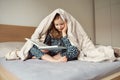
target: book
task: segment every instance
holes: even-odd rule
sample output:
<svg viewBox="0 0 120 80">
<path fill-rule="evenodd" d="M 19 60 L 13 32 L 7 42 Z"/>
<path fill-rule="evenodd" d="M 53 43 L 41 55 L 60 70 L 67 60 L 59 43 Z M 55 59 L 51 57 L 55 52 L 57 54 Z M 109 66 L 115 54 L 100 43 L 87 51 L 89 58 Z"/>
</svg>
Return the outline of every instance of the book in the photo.
<svg viewBox="0 0 120 80">
<path fill-rule="evenodd" d="M 50 50 L 59 49 L 66 49 L 66 47 L 56 45 L 50 46 L 47 45 L 43 43 L 42 42 L 38 43 L 28 38 L 25 38 L 25 40 L 29 41 L 33 44 L 35 45 L 40 49 L 46 49 Z"/>
</svg>

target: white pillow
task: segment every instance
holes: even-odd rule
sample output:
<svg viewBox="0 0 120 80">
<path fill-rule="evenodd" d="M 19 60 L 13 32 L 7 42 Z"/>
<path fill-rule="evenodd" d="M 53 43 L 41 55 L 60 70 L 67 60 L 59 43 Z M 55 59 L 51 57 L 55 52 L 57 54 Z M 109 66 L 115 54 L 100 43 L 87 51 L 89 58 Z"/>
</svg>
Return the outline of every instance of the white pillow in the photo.
<svg viewBox="0 0 120 80">
<path fill-rule="evenodd" d="M 25 42 L 1 42 L 0 45 L 0 57 L 4 57 L 6 54 L 12 50 L 19 49 L 21 49 Z"/>
</svg>

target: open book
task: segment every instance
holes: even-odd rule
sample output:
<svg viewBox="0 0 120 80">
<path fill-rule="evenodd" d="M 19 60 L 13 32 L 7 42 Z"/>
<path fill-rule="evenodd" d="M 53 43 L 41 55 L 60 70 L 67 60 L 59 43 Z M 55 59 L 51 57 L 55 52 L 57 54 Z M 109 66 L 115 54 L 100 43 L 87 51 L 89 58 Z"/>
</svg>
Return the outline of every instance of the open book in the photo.
<svg viewBox="0 0 120 80">
<path fill-rule="evenodd" d="M 66 47 L 56 45 L 52 46 L 48 46 L 48 45 L 41 43 L 43 42 L 39 43 L 38 43 L 28 38 L 24 38 L 28 41 L 29 41 L 35 45 L 40 49 L 49 49 L 47 50 L 55 49 L 66 49 Z"/>
</svg>

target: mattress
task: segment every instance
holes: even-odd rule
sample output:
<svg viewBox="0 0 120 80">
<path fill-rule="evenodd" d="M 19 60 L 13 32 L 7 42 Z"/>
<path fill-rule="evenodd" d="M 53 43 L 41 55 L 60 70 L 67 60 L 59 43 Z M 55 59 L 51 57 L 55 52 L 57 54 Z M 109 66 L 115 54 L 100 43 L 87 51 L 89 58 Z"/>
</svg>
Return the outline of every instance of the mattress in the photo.
<svg viewBox="0 0 120 80">
<path fill-rule="evenodd" d="M 76 60 L 72 61 L 70 61 L 63 63 L 53 63 L 42 60 L 34 59 L 29 59 L 25 61 L 18 60 L 6 61 L 4 57 L 5 54 L 11 50 L 16 49 L 16 48 L 19 49 L 24 45 L 24 42 L 3 42 L 5 43 L 0 43 L 0 66 L 4 67 L 4 68 L 12 74 L 16 76 L 18 79 L 23 80 L 55 80 L 98 80 L 102 79 L 102 78 L 112 74 L 120 71 L 120 61 L 112 62 L 106 62 L 108 61 L 98 63 L 88 62 Z"/>
</svg>

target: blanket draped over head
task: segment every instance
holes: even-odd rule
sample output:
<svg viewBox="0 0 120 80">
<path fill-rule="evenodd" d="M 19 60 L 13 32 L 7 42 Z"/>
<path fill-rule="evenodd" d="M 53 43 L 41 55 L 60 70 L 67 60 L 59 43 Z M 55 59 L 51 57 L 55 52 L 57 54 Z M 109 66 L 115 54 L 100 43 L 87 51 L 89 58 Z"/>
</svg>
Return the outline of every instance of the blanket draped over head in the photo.
<svg viewBox="0 0 120 80">
<path fill-rule="evenodd" d="M 115 58 L 113 54 L 113 49 L 110 47 L 102 47 L 96 48 L 92 42 L 89 38 L 88 36 L 78 21 L 68 13 L 62 9 L 57 9 L 54 11 L 49 15 L 42 20 L 31 37 L 31 39 L 37 42 L 44 42 L 46 36 L 47 30 L 48 30 L 53 19 L 57 12 L 58 13 L 59 13 L 61 17 L 63 20 L 67 20 L 68 31 L 67 32 L 68 39 L 69 39 L 71 44 L 74 46 L 75 46 L 79 49 L 80 53 L 79 57 L 78 55 L 78 60 L 86 61 L 90 61 L 97 62 L 105 60 L 113 60 Z M 29 50 L 32 48 L 33 44 L 28 41 L 24 44 L 24 45 L 19 52 L 18 56 L 22 59 L 20 60 L 25 60 L 27 58 Z"/>
</svg>

